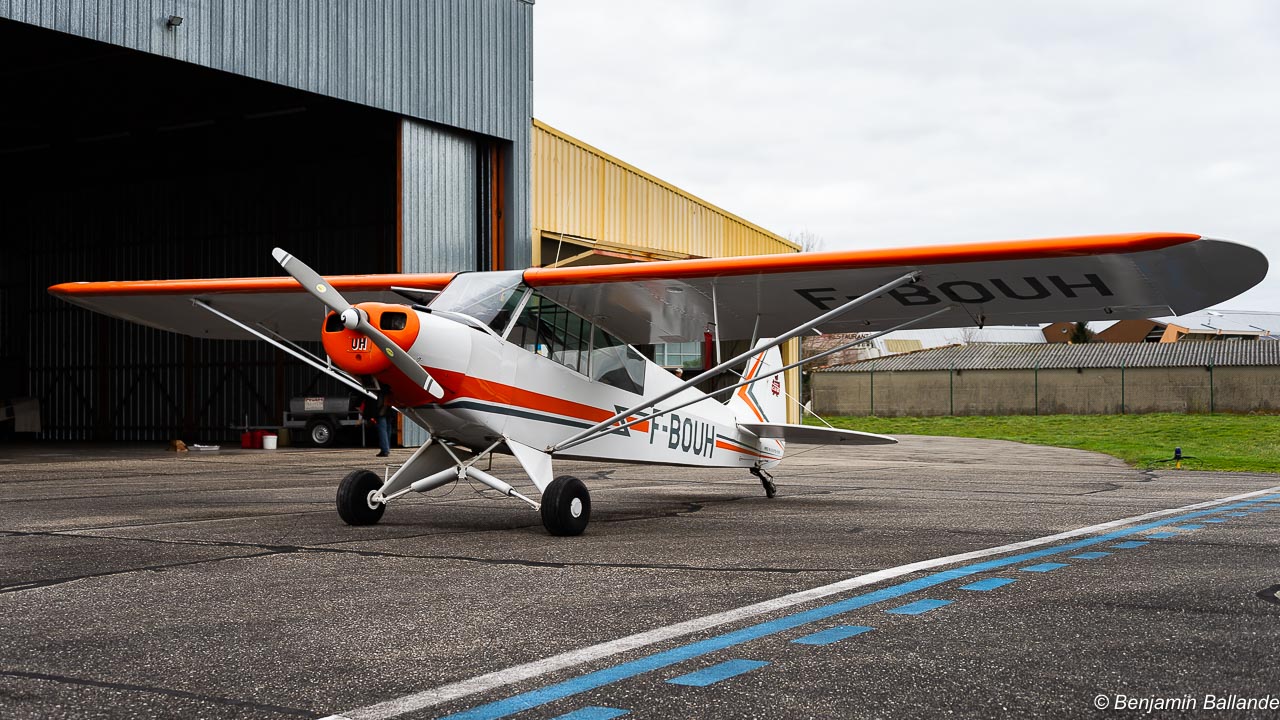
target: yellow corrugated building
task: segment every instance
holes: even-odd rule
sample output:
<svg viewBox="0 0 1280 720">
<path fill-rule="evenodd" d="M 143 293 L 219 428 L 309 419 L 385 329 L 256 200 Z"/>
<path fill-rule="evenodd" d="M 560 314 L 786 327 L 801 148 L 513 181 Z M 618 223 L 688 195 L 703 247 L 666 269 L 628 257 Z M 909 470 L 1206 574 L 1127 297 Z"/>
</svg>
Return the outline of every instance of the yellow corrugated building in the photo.
<svg viewBox="0 0 1280 720">
<path fill-rule="evenodd" d="M 721 257 L 798 252 L 800 247 L 785 238 L 749 222 L 535 119 L 532 136 L 532 245 L 534 266 L 554 267 L 707 257 Z M 788 363 L 799 357 L 799 340 L 793 340 L 782 346 L 783 360 Z M 786 372 L 786 384 L 794 398 L 799 396 L 799 369 Z M 793 399 L 788 411 L 788 422 L 799 422 L 799 404 Z"/>
</svg>

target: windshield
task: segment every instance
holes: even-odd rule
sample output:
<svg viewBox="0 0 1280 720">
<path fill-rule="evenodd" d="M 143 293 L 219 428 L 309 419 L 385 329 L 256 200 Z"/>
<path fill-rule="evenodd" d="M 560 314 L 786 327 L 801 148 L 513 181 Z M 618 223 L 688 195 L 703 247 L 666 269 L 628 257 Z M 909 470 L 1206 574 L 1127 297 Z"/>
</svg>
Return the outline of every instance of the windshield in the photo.
<svg viewBox="0 0 1280 720">
<path fill-rule="evenodd" d="M 497 332 L 502 333 L 515 307 L 525 290 L 522 281 L 523 271 L 465 273 L 457 275 L 429 305 L 430 309 L 460 313 L 474 318 Z"/>
</svg>

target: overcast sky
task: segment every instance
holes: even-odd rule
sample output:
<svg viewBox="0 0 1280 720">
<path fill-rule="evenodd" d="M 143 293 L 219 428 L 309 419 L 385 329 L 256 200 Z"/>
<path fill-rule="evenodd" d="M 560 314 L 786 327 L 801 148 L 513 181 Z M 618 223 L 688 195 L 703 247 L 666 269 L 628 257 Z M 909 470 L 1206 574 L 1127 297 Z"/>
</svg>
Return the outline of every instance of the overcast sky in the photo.
<svg viewBox="0 0 1280 720">
<path fill-rule="evenodd" d="M 1280 311 L 1280 2 L 1253 2 L 1087 2 L 904 2 L 733 0 L 602 2 L 598 0 L 539 0 L 535 7 L 535 117 L 780 235 L 813 232 L 829 250 L 1154 230 L 1196 233 L 1250 244 L 1268 255 L 1273 268 L 1264 284 L 1221 307 Z"/>
</svg>

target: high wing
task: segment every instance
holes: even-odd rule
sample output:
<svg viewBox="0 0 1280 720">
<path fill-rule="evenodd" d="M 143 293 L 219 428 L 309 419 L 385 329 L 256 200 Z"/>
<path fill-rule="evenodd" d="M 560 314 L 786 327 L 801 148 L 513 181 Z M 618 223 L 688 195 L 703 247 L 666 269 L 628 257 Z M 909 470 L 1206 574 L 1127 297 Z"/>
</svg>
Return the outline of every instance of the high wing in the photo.
<svg viewBox="0 0 1280 720">
<path fill-rule="evenodd" d="M 316 340 L 327 309 L 291 277 L 182 280 L 159 280 L 108 282 L 73 282 L 53 286 L 48 290 L 56 296 L 91 310 L 151 327 L 196 337 L 214 339 L 253 339 L 253 335 L 195 305 L 198 300 L 245 323 L 260 324 L 278 335 L 293 341 Z M 404 303 L 405 299 L 391 289 L 405 287 L 424 291 L 441 290 L 452 279 L 454 273 L 432 274 L 360 275 L 329 277 L 330 283 L 353 303 L 371 301 Z"/>
<path fill-rule="evenodd" d="M 617 265 L 525 270 L 523 282 L 633 345 L 696 340 L 716 321 L 720 337 L 731 339 L 780 335 L 858 296 L 910 273 L 920 273 L 918 282 L 891 291 L 816 328 L 823 332 L 872 332 L 914 320 L 916 328 L 1155 317 L 1181 314 L 1212 306 L 1244 292 L 1265 278 L 1268 263 L 1262 253 L 1243 245 L 1186 234 L 1150 233 L 959 245 L 652 262 Z M 290 340 L 314 340 L 324 309 L 290 277 L 66 283 L 49 288 L 52 294 L 88 309 L 153 327 L 204 338 L 244 339 L 252 336 L 195 304 L 201 302 L 242 321 L 259 324 Z M 391 288 L 443 289 L 455 274 L 337 276 L 329 279 L 353 303 L 368 301 L 404 302 Z M 958 308 L 922 321 L 922 316 L 950 305 Z"/>
<path fill-rule="evenodd" d="M 641 344 L 698 340 L 715 320 L 722 338 L 770 337 L 781 334 L 851 299 L 912 272 L 920 273 L 919 282 L 893 290 L 817 328 L 824 333 L 884 330 L 952 304 L 957 308 L 913 325 L 918 328 L 1157 317 L 1196 311 L 1232 298 L 1265 278 L 1268 261 L 1260 252 L 1243 245 L 1186 234 L 1146 233 L 977 244 L 655 262 L 602 266 L 528 270 L 524 281 L 556 302 L 592 320 L 628 343 Z"/>
</svg>

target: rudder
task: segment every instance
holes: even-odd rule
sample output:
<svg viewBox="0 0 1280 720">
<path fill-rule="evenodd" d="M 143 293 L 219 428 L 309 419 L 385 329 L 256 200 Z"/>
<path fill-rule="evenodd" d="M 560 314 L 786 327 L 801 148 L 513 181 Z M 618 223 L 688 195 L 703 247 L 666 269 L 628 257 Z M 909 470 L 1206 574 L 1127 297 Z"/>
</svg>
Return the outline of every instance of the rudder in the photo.
<svg viewBox="0 0 1280 720">
<path fill-rule="evenodd" d="M 765 377 L 735 390 L 727 404 L 739 423 L 785 423 L 787 419 L 785 382 L 781 373 Z M 747 362 L 743 379 L 748 380 L 766 375 L 771 371 L 783 367 L 780 351 L 776 346 L 751 357 Z M 768 338 L 758 340 L 756 348 L 772 341 Z"/>
</svg>

